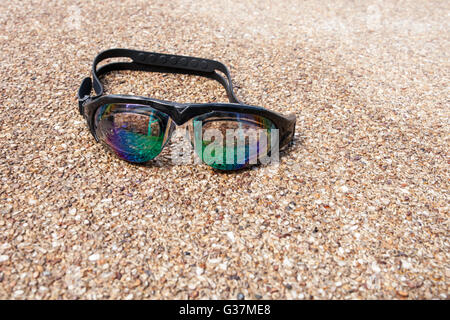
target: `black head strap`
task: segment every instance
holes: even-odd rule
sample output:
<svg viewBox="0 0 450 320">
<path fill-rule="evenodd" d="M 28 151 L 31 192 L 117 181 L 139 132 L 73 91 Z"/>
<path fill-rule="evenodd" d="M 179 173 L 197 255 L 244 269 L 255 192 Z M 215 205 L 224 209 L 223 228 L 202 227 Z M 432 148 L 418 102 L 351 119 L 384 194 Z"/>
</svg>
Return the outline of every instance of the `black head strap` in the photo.
<svg viewBox="0 0 450 320">
<path fill-rule="evenodd" d="M 99 80 L 100 76 L 111 71 L 118 70 L 128 70 L 188 74 L 202 76 L 216 80 L 222 84 L 226 90 L 230 102 L 236 103 L 240 103 L 233 91 L 231 76 L 227 67 L 223 64 L 217 61 L 206 59 L 192 57 L 148 52 L 125 49 L 110 49 L 100 53 L 94 60 L 92 71 L 92 78 L 85 78 L 80 86 L 78 94 L 80 109 L 83 103 L 89 97 L 93 86 L 97 96 L 101 96 L 104 90 L 101 81 Z M 119 58 L 121 57 L 131 58 L 132 62 L 118 62 L 105 65 L 97 69 L 98 64 L 102 61 L 109 58 Z M 225 76 L 224 77 L 216 71 L 222 72 Z"/>
</svg>

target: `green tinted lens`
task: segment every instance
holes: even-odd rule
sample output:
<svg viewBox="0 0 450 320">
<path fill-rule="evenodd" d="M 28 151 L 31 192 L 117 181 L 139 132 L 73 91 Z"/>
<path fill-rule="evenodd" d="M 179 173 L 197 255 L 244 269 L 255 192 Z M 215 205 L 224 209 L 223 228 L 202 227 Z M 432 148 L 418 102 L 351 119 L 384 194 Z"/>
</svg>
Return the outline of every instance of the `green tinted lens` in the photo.
<svg viewBox="0 0 450 320">
<path fill-rule="evenodd" d="M 243 168 L 249 165 L 258 163 L 258 157 L 269 155 L 270 149 L 270 143 L 271 131 L 277 127 L 269 120 L 263 117 L 257 115 L 228 112 L 213 112 L 193 119 L 191 130 L 191 135 L 196 153 L 207 164 L 214 168 L 224 170 L 235 170 Z"/>
</svg>

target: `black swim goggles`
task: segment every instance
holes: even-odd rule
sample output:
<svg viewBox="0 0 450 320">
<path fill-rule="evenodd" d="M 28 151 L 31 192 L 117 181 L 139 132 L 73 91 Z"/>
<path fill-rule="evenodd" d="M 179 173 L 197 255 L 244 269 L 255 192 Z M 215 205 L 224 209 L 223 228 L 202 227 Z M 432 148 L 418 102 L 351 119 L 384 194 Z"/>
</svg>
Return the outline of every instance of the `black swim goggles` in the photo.
<svg viewBox="0 0 450 320">
<path fill-rule="evenodd" d="M 287 145 L 293 140 L 296 118 L 294 114 L 286 116 L 260 107 L 245 105 L 238 100 L 233 91 L 230 73 L 225 65 L 217 61 L 207 59 L 123 49 L 111 49 L 101 52 L 93 61 L 92 76 L 84 79 L 78 91 L 79 111 L 86 119 L 91 132 L 97 142 L 101 142 L 121 159 L 135 163 L 142 163 L 153 159 L 159 154 L 170 139 L 177 125 L 187 124 L 190 140 L 196 152 L 201 160 L 214 168 L 225 170 L 234 170 L 258 163 Z M 103 86 L 98 77 L 113 70 L 129 70 L 186 74 L 201 76 L 216 80 L 222 84 L 226 90 L 230 103 L 183 103 L 164 101 L 146 97 L 126 95 L 104 95 Z M 130 58 L 132 62 L 113 62 L 97 68 L 98 64 L 106 58 Z M 92 86 L 97 95 L 91 97 Z"/>
</svg>

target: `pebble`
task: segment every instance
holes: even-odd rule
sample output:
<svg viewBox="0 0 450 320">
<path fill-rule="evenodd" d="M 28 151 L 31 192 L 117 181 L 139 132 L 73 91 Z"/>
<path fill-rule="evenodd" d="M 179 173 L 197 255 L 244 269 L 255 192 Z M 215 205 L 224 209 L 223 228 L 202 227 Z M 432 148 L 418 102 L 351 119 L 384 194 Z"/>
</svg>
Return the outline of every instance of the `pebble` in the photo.
<svg viewBox="0 0 450 320">
<path fill-rule="evenodd" d="M 196 270 L 196 274 L 199 276 L 203 274 L 204 273 L 204 269 L 200 267 L 197 267 Z"/>
<path fill-rule="evenodd" d="M 375 273 L 379 273 L 381 270 L 377 263 L 376 262 L 372 262 L 371 269 L 372 267 L 372 269 Z"/>
<path fill-rule="evenodd" d="M 397 294 L 402 297 L 406 297 L 405 298 L 409 296 L 408 292 L 407 292 L 400 290 L 396 292 L 398 293 Z"/>
<path fill-rule="evenodd" d="M 15 291 L 14 292 L 14 296 L 18 297 L 24 294 L 24 291 L 22 290 L 17 290 Z"/>
<path fill-rule="evenodd" d="M 93 254 L 88 257 L 89 261 L 95 261 L 99 260 L 100 256 L 100 255 L 96 253 L 97 254 Z"/>
<path fill-rule="evenodd" d="M 235 241 L 235 237 L 233 232 L 227 232 L 227 234 L 226 232 L 227 236 L 231 242 L 234 242 Z"/>
</svg>

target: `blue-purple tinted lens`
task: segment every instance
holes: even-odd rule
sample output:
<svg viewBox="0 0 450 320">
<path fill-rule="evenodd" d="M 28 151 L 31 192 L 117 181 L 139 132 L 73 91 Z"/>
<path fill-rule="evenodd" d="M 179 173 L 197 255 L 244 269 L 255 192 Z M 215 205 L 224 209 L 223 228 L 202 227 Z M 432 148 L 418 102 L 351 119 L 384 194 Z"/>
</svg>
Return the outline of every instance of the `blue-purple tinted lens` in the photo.
<svg viewBox="0 0 450 320">
<path fill-rule="evenodd" d="M 122 159 L 127 161 L 140 163 L 148 161 L 156 157 L 161 151 L 167 138 L 168 124 L 171 120 L 167 115 L 156 110 L 148 106 L 142 105 L 117 103 L 115 104 L 109 104 L 99 107 L 95 115 L 96 134 L 99 140 L 105 144 Z"/>
</svg>

